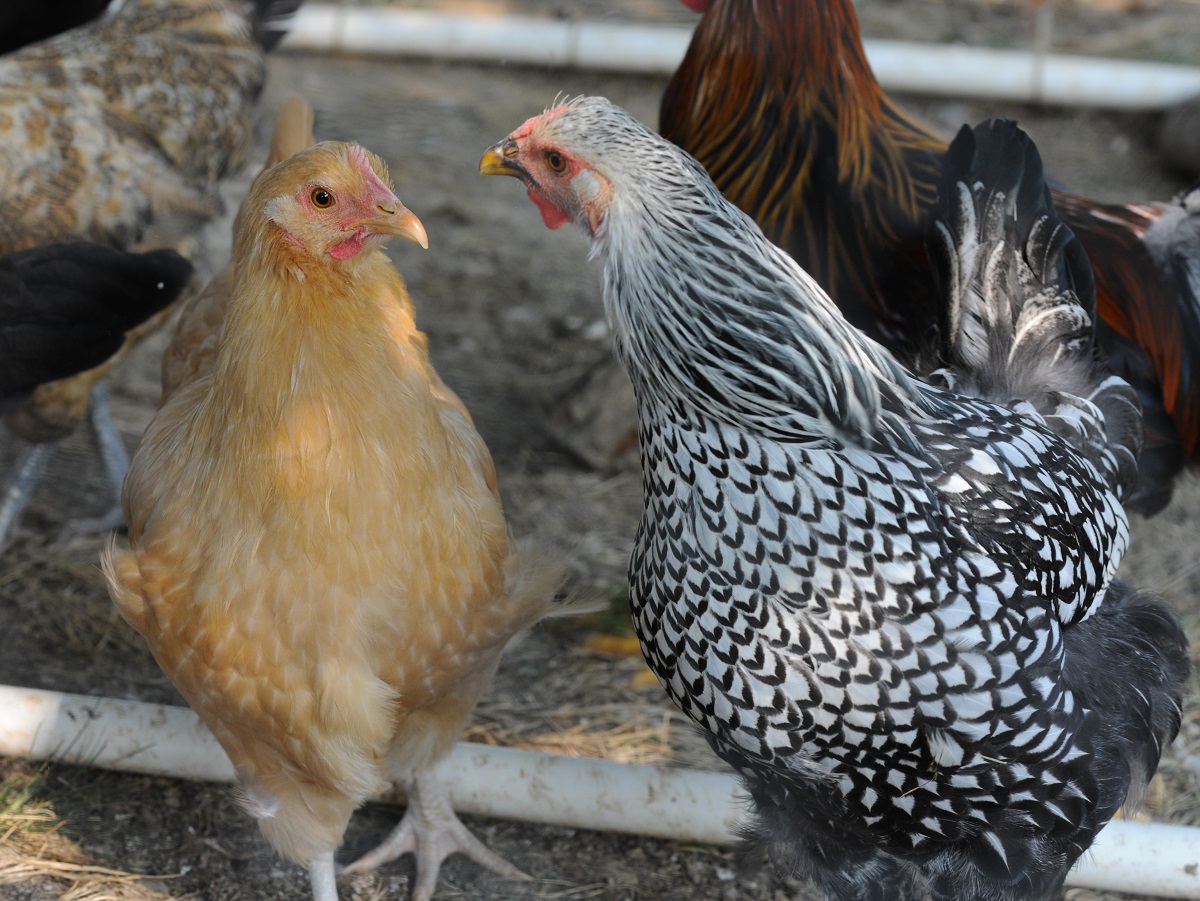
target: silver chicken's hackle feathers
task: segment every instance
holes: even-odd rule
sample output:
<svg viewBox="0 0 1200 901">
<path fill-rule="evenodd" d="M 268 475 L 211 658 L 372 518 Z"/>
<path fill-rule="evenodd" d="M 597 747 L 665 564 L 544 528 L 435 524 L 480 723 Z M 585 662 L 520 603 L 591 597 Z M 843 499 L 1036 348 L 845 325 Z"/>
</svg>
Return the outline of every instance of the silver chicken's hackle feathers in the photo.
<svg viewBox="0 0 1200 901">
<path fill-rule="evenodd" d="M 1120 377 L 1107 375 L 1095 349 L 1096 296 L 1090 264 L 1081 243 L 1055 215 L 1036 145 L 1013 121 L 993 120 L 972 129 L 965 125 L 947 152 L 928 244 L 934 274 L 944 305 L 942 360 L 946 366 L 929 379 L 965 395 L 982 398 L 1044 418 L 1045 424 L 1097 467 L 1124 501 L 1134 486 L 1143 437 L 1140 402 L 1134 389 Z"/>
<path fill-rule="evenodd" d="M 756 802 L 755 840 L 839 899 L 1048 900 L 1096 833 L 1151 771 L 1178 727 L 1180 694 L 1188 669 L 1183 632 L 1161 605 L 1111 581 L 1127 542 L 1127 521 L 1107 464 L 1053 419 L 1072 404 L 1106 427 L 1085 397 L 1013 398 L 1013 407 L 922 382 L 844 320 L 814 281 L 720 194 L 693 159 L 602 98 L 580 98 L 529 121 L 484 154 L 481 172 L 520 176 L 549 226 L 571 219 L 584 226 L 604 267 L 605 302 L 638 399 L 645 508 L 630 564 L 632 613 L 648 662 L 674 701 L 705 730 L 717 752 L 739 770 Z M 1086 310 L 1079 282 L 1050 287 L 1069 239 L 1041 206 L 1016 212 L 1016 221 L 1041 223 L 1020 245 L 1038 276 L 1010 281 L 1009 289 Z M 1088 355 L 1087 323 L 1071 312 L 1054 329 L 1022 324 L 1023 342 Z M 1041 199 L 1042 186 L 1022 191 L 1017 179 L 1001 183 L 1006 196 Z M 998 316 L 966 302 L 957 322 Z M 951 343 L 975 354 L 976 335 Z M 954 202 L 964 216 L 975 203 L 973 196 Z"/>
</svg>

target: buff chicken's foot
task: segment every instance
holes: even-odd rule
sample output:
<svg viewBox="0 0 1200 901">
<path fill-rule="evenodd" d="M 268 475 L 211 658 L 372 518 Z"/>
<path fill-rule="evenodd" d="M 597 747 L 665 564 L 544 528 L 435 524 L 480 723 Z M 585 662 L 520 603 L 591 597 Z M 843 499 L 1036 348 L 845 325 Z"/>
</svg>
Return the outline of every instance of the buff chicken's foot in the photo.
<svg viewBox="0 0 1200 901">
<path fill-rule="evenodd" d="M 460 821 L 452 808 L 448 790 L 429 773 L 418 776 L 408 792 L 408 807 L 400 823 L 380 846 L 345 867 L 342 872 L 346 874 L 369 871 L 410 851 L 416 855 L 416 882 L 411 901 L 430 901 L 435 891 L 441 862 L 452 853 L 462 853 L 481 865 L 506 878 L 529 881 L 530 877 L 485 847 Z"/>
<path fill-rule="evenodd" d="M 6 549 L 11 539 L 13 529 L 21 514 L 27 506 L 41 475 L 55 448 L 53 443 L 29 444 L 20 458 L 14 470 L 3 496 L 0 500 L 0 553 Z"/>
</svg>

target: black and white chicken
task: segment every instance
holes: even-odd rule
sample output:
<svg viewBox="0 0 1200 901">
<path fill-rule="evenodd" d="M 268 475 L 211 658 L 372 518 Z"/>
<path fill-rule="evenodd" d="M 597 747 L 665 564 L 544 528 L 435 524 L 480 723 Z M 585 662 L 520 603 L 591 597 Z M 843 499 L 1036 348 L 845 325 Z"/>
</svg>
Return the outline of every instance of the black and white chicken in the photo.
<svg viewBox="0 0 1200 901">
<path fill-rule="evenodd" d="M 715 750 L 740 772 L 755 802 L 754 841 L 838 899 L 1038 900 L 1055 897 L 1069 869 L 1117 810 L 1144 785 L 1179 726 L 1182 689 L 1189 670 L 1185 635 L 1159 602 L 1113 579 L 1128 538 L 1123 501 L 1135 480 L 1142 433 L 1137 395 L 1096 361 L 1093 346 L 1094 294 L 1086 257 L 1049 204 L 1035 147 L 1010 123 L 964 130 L 948 154 L 931 249 L 947 297 L 942 368 L 919 379 L 845 320 L 815 281 L 718 192 L 698 162 L 602 98 L 580 98 L 531 119 L 485 153 L 480 171 L 521 177 L 547 225 L 582 224 L 604 269 L 605 306 L 637 399 L 645 508 L 630 565 L 631 602 L 645 657 L 672 699 L 706 732 Z"/>
</svg>

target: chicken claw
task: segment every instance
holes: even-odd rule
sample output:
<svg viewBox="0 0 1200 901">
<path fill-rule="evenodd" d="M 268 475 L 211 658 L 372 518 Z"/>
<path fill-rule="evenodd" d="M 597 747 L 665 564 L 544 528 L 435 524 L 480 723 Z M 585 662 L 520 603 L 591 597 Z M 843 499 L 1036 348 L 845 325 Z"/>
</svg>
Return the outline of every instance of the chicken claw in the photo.
<svg viewBox="0 0 1200 901">
<path fill-rule="evenodd" d="M 532 878 L 490 850 L 463 825 L 453 809 L 448 789 L 430 773 L 418 776 L 408 791 L 408 807 L 401 821 L 381 844 L 341 870 L 342 875 L 366 872 L 408 853 L 416 854 L 416 882 L 411 901 L 430 901 L 434 893 L 441 863 L 453 853 L 462 853 L 481 865 L 507 879 L 528 880 Z"/>
</svg>

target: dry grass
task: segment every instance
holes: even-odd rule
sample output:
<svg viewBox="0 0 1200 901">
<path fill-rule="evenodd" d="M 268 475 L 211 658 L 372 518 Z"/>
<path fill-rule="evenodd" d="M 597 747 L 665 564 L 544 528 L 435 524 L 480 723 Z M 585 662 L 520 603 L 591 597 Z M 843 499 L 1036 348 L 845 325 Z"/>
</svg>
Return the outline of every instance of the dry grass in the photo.
<svg viewBox="0 0 1200 901">
<path fill-rule="evenodd" d="M 123 622 L 108 597 L 98 561 L 103 539 L 96 535 L 42 546 L 30 546 L 26 555 L 7 566 L 0 573 L 0 602 L 10 604 L 30 617 L 38 636 L 49 647 L 63 648 L 86 657 L 99 657 L 107 653 L 123 654 L 141 648 L 141 641 Z M 45 598 L 54 598 L 56 603 L 46 604 Z"/>
<path fill-rule="evenodd" d="M 586 707 L 566 706 L 543 714 L 531 721 L 528 710 L 516 707 L 506 708 L 495 705 L 477 711 L 474 723 L 467 728 L 463 737 L 465 741 L 578 757 L 601 758 L 623 763 L 646 764 L 663 764 L 671 761 L 673 754 L 671 743 L 671 712 L 656 706 L 644 705 L 611 704 Z"/>
<path fill-rule="evenodd" d="M 21 884 L 27 891 L 36 886 L 44 888 L 46 897 L 54 897 L 64 901 L 172 901 L 172 897 L 143 884 L 144 877 L 96 865 L 63 831 L 63 825 L 50 804 L 38 798 L 37 787 L 43 771 L 24 763 L 6 760 L 0 767 L 0 886 Z"/>
</svg>

